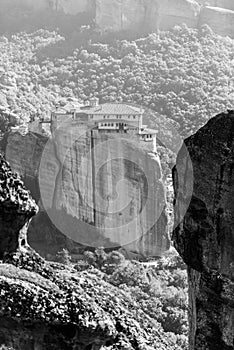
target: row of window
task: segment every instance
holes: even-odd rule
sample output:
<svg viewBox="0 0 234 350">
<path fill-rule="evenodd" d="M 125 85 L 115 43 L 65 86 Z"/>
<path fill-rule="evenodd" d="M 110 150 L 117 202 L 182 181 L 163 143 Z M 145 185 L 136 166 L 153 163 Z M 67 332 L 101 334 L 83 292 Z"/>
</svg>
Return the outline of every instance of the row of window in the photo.
<svg viewBox="0 0 234 350">
<path fill-rule="evenodd" d="M 127 126 L 126 122 L 125 124 L 123 123 L 100 123 L 100 126 L 109 127 L 114 127 L 116 125 L 117 126 L 122 125 L 123 126 Z"/>
<path fill-rule="evenodd" d="M 105 115 L 104 114 L 103 119 L 106 119 L 113 118 L 113 117 L 117 119 L 122 119 L 122 116 L 125 120 L 126 118 L 126 116 L 120 115 L 113 116 L 111 115 Z M 133 119 L 136 119 L 136 116 L 134 115 L 131 116 L 130 114 L 128 117 L 129 120 L 132 116 Z M 90 119 L 93 119 L 94 116 L 92 115 L 90 115 Z"/>
<path fill-rule="evenodd" d="M 151 138 L 152 138 L 152 135 L 148 134 L 146 135 L 142 135 L 142 138 L 145 138 L 143 139 L 148 138 L 146 139 Z"/>
</svg>

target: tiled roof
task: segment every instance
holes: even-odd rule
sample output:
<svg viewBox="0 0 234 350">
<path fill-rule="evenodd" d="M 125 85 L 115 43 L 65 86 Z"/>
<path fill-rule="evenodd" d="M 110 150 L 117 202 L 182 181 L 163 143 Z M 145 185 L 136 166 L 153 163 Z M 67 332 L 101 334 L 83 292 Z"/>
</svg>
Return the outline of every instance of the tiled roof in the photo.
<svg viewBox="0 0 234 350">
<path fill-rule="evenodd" d="M 134 115 L 141 114 L 144 112 L 139 109 L 141 108 L 134 107 L 126 104 L 120 103 L 104 103 L 106 104 L 102 104 L 95 107 L 87 107 L 81 108 L 82 111 L 87 113 L 90 114 L 102 114 L 106 115 L 110 114 L 119 115 Z"/>
</svg>

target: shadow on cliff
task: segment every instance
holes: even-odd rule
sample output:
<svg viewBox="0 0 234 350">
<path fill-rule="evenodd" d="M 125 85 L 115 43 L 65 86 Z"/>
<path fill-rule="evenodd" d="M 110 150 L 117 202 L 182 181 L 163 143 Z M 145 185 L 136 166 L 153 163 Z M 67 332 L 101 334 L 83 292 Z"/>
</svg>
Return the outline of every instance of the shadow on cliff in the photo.
<svg viewBox="0 0 234 350">
<path fill-rule="evenodd" d="M 57 210 L 49 209 L 48 214 L 44 211 L 40 211 L 36 217 L 34 217 L 29 227 L 28 240 L 30 245 L 43 256 L 49 259 L 53 259 L 57 252 L 65 246 L 70 252 L 75 254 L 89 248 L 92 249 L 100 246 L 118 248 L 120 244 L 111 242 L 110 240 L 106 238 L 90 223 L 86 223 L 68 214 L 65 209 Z M 59 226 L 59 230 L 52 222 L 50 218 L 54 219 Z M 66 232 L 66 235 L 65 235 L 61 232 Z M 85 245 L 80 243 L 77 242 L 85 243 Z"/>
</svg>

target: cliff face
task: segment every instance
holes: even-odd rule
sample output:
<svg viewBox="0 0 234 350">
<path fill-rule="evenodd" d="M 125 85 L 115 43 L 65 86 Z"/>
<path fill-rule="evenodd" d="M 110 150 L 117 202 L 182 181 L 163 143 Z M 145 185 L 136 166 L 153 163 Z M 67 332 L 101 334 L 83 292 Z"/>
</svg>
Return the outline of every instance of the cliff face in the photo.
<svg viewBox="0 0 234 350">
<path fill-rule="evenodd" d="M 197 0 L 198 3 L 203 6 L 208 6 L 217 7 L 225 9 L 234 10 L 234 4 L 232 0 Z"/>
<path fill-rule="evenodd" d="M 36 1 L 30 0 L 13 0 L 12 3 L 17 8 L 35 10 L 33 11 L 38 11 L 45 10 L 49 9 L 57 11 L 61 11 L 66 14 L 73 15 L 83 12 L 91 11 L 92 10 L 94 5 L 94 1 L 92 0 L 78 0 L 80 1 L 72 0 L 40 0 Z M 7 2 L 6 0 L 0 0 L 0 4 L 4 7 Z"/>
<path fill-rule="evenodd" d="M 187 24 L 190 27 L 196 28 L 198 25 L 198 23 L 200 7 L 196 1 L 190 0 L 181 0 L 177 1 L 169 0 L 164 1 L 158 1 L 158 6 L 159 10 L 158 17 L 158 28 L 162 30 L 168 30 L 172 28 L 176 25 L 180 25 L 183 23 Z"/>
<path fill-rule="evenodd" d="M 197 28 L 204 24 L 208 24 L 217 34 L 234 37 L 234 6 L 233 1 L 229 0 L 178 0 L 180 1 L 166 0 L 162 1 L 156 0 L 115 0 L 111 1 L 105 0 L 96 0 L 96 25 L 103 31 L 135 30 L 141 32 L 148 32 L 152 30 L 168 30 L 172 28 L 176 25 L 186 24 L 190 27 Z"/>
<path fill-rule="evenodd" d="M 207 349 L 211 350 L 226 349 L 233 349 L 234 343 L 233 329 L 234 325 L 234 272 L 233 268 L 234 256 L 234 213 L 233 209 L 234 179 L 234 111 L 219 115 L 211 120 L 194 135 L 184 141 L 190 155 L 191 163 L 184 145 L 178 156 L 176 168 L 174 172 L 174 184 L 176 196 L 175 209 L 176 226 L 174 233 L 175 246 L 188 266 L 190 306 L 190 350 Z M 192 196 L 191 202 L 185 216 L 184 213 L 192 189 Z"/>
<path fill-rule="evenodd" d="M 180 0 L 176 2 L 172 0 L 159 1 L 157 0 L 131 0 L 121 1 L 115 0 L 111 2 L 107 0 L 96 0 L 96 22 L 97 26 L 104 30 L 116 31 L 121 30 L 136 29 L 140 31 L 146 31 L 159 29 L 166 30 L 171 28 L 175 25 L 185 23 L 196 28 L 198 20 L 197 16 L 200 7 L 194 0 Z"/>
<path fill-rule="evenodd" d="M 220 8 L 216 7 L 212 7 L 206 6 L 201 10 L 200 19 L 200 25 L 205 24 L 209 25 L 213 30 L 214 32 L 224 36 L 229 36 L 233 38 L 234 36 L 234 11 L 227 9 Z"/>
<path fill-rule="evenodd" d="M 1 156 L 0 158 L 0 346 L 7 349 L 24 350 L 42 350 L 46 349 L 55 350 L 59 349 L 66 350 L 74 349 L 78 350 L 125 349 L 131 350 L 138 349 L 164 349 L 166 338 L 162 326 L 148 317 L 142 323 L 142 314 L 135 303 L 133 303 L 131 295 L 108 283 L 103 281 L 103 274 L 99 271 L 86 268 L 85 271 L 77 271 L 71 266 L 45 262 L 27 243 L 27 224 L 37 210 L 37 206 L 17 175 L 12 172 L 9 166 Z M 168 350 L 175 350 L 173 341 L 169 341 Z"/>
<path fill-rule="evenodd" d="M 0 239 L 1 243 L 0 248 L 0 259 L 3 258 L 5 253 L 13 252 L 18 248 L 27 247 L 27 239 L 26 234 L 28 225 L 31 219 L 36 213 L 38 208 L 28 193 L 19 177 L 12 172 L 7 162 L 0 155 L 0 209 L 1 213 L 0 218 Z"/>
<path fill-rule="evenodd" d="M 12 0 L 10 5 L 8 0 L 0 0 L 0 6 L 8 15 L 12 13 L 13 19 L 16 13 L 24 18 L 24 14 L 31 14 L 44 13 L 49 10 L 50 15 L 57 12 L 61 15 L 75 16 L 85 12 L 91 19 L 95 20 L 97 27 L 103 32 L 116 32 L 124 30 L 136 31 L 142 34 L 157 30 L 169 30 L 176 25 L 186 24 L 190 27 L 197 28 L 204 24 L 208 24 L 217 34 L 234 37 L 234 26 L 233 22 L 234 12 L 234 4 L 232 0 L 180 0 L 176 1 L 170 0 L 108 0 L 42 0 L 37 1 L 29 0 Z M 22 24 L 19 24 L 19 28 L 17 30 L 19 31 Z M 15 23 L 12 23 L 13 28 Z"/>
<path fill-rule="evenodd" d="M 162 180 L 160 161 L 156 156 L 145 151 L 135 142 L 130 143 L 124 138 L 112 138 L 104 134 L 99 134 L 94 131 L 86 131 L 79 137 L 80 127 L 74 133 L 74 139 L 62 130 L 58 132 L 54 140 L 49 141 L 45 138 L 31 133 L 23 136 L 17 132 L 8 136 L 6 151 L 6 156 L 15 171 L 22 175 L 26 184 L 30 189 L 42 208 L 49 216 L 52 222 L 65 236 L 82 245 L 111 247 L 124 246 L 129 250 L 148 256 L 158 256 L 170 246 L 167 234 L 167 218 L 165 212 L 165 192 Z M 33 223 L 30 229 L 30 240 L 36 248 L 40 239 L 33 228 L 37 225 Z M 51 246 L 55 243 L 52 237 Z"/>
</svg>

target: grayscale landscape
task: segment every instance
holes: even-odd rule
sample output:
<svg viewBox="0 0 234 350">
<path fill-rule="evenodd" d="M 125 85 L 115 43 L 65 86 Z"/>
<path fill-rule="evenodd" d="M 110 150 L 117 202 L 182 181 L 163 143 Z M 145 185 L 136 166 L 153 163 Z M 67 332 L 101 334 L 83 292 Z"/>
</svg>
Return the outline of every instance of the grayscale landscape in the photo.
<svg viewBox="0 0 234 350">
<path fill-rule="evenodd" d="M 0 0 L 0 350 L 234 350 L 234 109 L 234 0 Z"/>
</svg>

